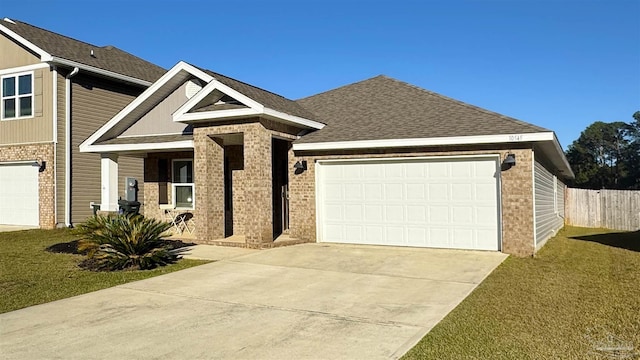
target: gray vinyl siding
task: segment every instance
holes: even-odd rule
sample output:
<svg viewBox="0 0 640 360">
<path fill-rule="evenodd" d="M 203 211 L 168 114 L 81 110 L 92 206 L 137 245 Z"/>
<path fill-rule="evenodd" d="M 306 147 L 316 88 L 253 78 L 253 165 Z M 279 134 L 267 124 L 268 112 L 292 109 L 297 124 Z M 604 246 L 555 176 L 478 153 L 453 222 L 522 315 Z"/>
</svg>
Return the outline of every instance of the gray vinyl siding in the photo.
<svg viewBox="0 0 640 360">
<path fill-rule="evenodd" d="M 188 82 L 186 82 L 169 95 L 130 127 L 123 132 L 120 136 L 138 136 L 159 135 L 170 134 L 191 133 L 191 127 L 182 123 L 173 122 L 172 114 L 187 101 L 186 90 Z"/>
<path fill-rule="evenodd" d="M 564 224 L 564 203 L 563 198 L 564 188 L 564 184 L 558 180 L 540 163 L 536 161 L 534 169 L 535 213 L 536 246 L 541 244 L 556 233 Z"/>
<path fill-rule="evenodd" d="M 143 89 L 84 75 L 81 73 L 72 78 L 71 109 L 71 136 L 72 140 L 71 165 L 72 178 L 71 185 L 71 223 L 80 223 L 93 214 L 89 202 L 101 202 L 101 171 L 100 154 L 94 153 L 80 153 L 79 145 L 138 95 Z M 123 196 L 124 186 L 124 178 L 129 175 L 142 180 L 143 168 L 143 158 L 119 157 L 119 195 Z M 58 202 L 63 211 L 57 216 L 60 222 L 64 221 L 64 198 L 59 196 Z M 58 147 L 58 157 L 64 158 L 64 141 L 60 141 Z M 140 180 L 140 198 L 142 199 L 144 188 Z M 58 188 L 64 190 L 64 180 L 58 183 Z M 64 175 L 64 168 L 58 168 L 58 174 Z M 60 140 L 64 140 L 64 132 L 62 128 Z M 59 122 L 64 123 L 64 113 Z M 61 95 L 64 103 L 64 90 Z"/>
<path fill-rule="evenodd" d="M 57 84 L 57 144 L 55 145 L 56 169 L 56 224 L 64 224 L 64 219 L 65 209 L 64 205 L 65 193 L 65 180 L 66 176 L 65 171 L 65 110 L 66 105 L 65 100 L 65 77 L 58 71 Z"/>
</svg>

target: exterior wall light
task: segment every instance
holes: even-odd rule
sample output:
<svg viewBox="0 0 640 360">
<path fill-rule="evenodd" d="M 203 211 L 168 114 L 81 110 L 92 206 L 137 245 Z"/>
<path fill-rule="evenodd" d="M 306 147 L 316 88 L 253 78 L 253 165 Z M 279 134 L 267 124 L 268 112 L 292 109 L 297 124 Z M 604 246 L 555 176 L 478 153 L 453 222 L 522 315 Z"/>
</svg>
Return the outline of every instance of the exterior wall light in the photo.
<svg viewBox="0 0 640 360">
<path fill-rule="evenodd" d="M 306 170 L 307 170 L 307 161 L 305 160 L 299 160 L 294 164 L 293 168 L 294 168 L 296 173 L 300 173 Z"/>
<path fill-rule="evenodd" d="M 508 153 L 502 164 L 502 170 L 507 170 L 516 165 L 516 161 L 515 154 L 511 153 Z"/>
</svg>

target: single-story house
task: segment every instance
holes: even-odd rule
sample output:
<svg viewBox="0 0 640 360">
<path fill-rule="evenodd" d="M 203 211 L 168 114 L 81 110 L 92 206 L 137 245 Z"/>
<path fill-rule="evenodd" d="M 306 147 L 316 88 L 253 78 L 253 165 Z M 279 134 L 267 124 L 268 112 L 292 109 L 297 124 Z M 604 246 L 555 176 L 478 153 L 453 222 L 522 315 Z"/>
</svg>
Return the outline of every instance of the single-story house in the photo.
<svg viewBox="0 0 640 360">
<path fill-rule="evenodd" d="M 163 208 L 172 207 L 191 213 L 198 243 L 224 244 L 229 237 L 241 238 L 243 246 L 258 248 L 275 246 L 274 240 L 283 234 L 294 241 L 490 250 L 523 256 L 534 254 L 564 223 L 564 180 L 574 176 L 553 131 L 446 97 L 385 76 L 379 76 L 295 101 L 217 73 L 179 62 L 79 146 L 81 152 L 101 154 L 101 210 L 117 211 L 118 189 L 118 159 L 122 156 L 144 158 L 144 215 L 163 218 Z"/>
</svg>

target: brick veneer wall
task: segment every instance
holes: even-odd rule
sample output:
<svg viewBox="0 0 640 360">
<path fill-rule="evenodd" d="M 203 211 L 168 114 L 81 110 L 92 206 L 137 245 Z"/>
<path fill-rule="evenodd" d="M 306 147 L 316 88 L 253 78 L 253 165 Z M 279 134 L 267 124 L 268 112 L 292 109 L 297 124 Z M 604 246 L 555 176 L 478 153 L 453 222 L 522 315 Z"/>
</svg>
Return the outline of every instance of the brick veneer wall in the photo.
<svg viewBox="0 0 640 360">
<path fill-rule="evenodd" d="M 55 228 L 56 224 L 55 213 L 55 205 L 54 158 L 54 147 L 52 143 L 46 144 L 33 144 L 9 146 L 4 146 L 0 147 L 0 162 L 13 161 L 46 161 L 46 169 L 38 174 L 39 188 L 39 226 L 44 229 L 50 229 Z"/>
<path fill-rule="evenodd" d="M 289 155 L 290 213 L 290 233 L 292 237 L 309 241 L 316 241 L 316 222 L 315 161 L 329 159 L 380 158 L 385 157 L 476 155 L 492 155 L 499 154 L 503 160 L 507 153 L 515 153 L 518 165 L 501 173 L 502 251 L 519 256 L 532 256 L 535 250 L 534 246 L 532 156 L 532 149 L 512 149 L 500 148 L 492 149 L 461 151 L 433 151 L 416 149 L 412 153 L 405 149 L 401 150 L 396 149 L 382 150 L 367 154 L 358 154 L 354 152 L 345 152 L 339 155 L 323 155 L 299 153 Z M 293 164 L 298 160 L 307 160 L 307 171 L 297 174 L 293 169 Z"/>
<path fill-rule="evenodd" d="M 253 118 L 223 124 L 219 123 L 203 124 L 194 128 L 194 144 L 196 200 L 195 219 L 198 225 L 197 242 L 204 243 L 222 239 L 225 235 L 225 218 L 231 214 L 224 211 L 224 155 L 229 160 L 229 171 L 232 171 L 232 197 L 233 235 L 245 235 L 247 247 L 261 248 L 264 244 L 273 242 L 272 165 L 272 137 L 294 140 L 301 129 L 266 119 Z M 225 136 L 231 134 L 243 134 L 243 145 L 225 144 Z"/>
</svg>

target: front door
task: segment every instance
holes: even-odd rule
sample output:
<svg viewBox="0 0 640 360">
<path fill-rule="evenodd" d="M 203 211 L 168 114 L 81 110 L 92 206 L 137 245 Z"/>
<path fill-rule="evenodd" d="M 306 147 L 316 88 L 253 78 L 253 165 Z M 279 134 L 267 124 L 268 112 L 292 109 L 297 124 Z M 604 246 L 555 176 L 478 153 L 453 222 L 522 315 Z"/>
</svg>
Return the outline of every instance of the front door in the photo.
<svg viewBox="0 0 640 360">
<path fill-rule="evenodd" d="M 274 239 L 288 230 L 289 225 L 288 198 L 288 153 L 291 143 L 288 141 L 274 138 L 272 141 L 272 178 L 273 200 L 273 235 Z"/>
</svg>

